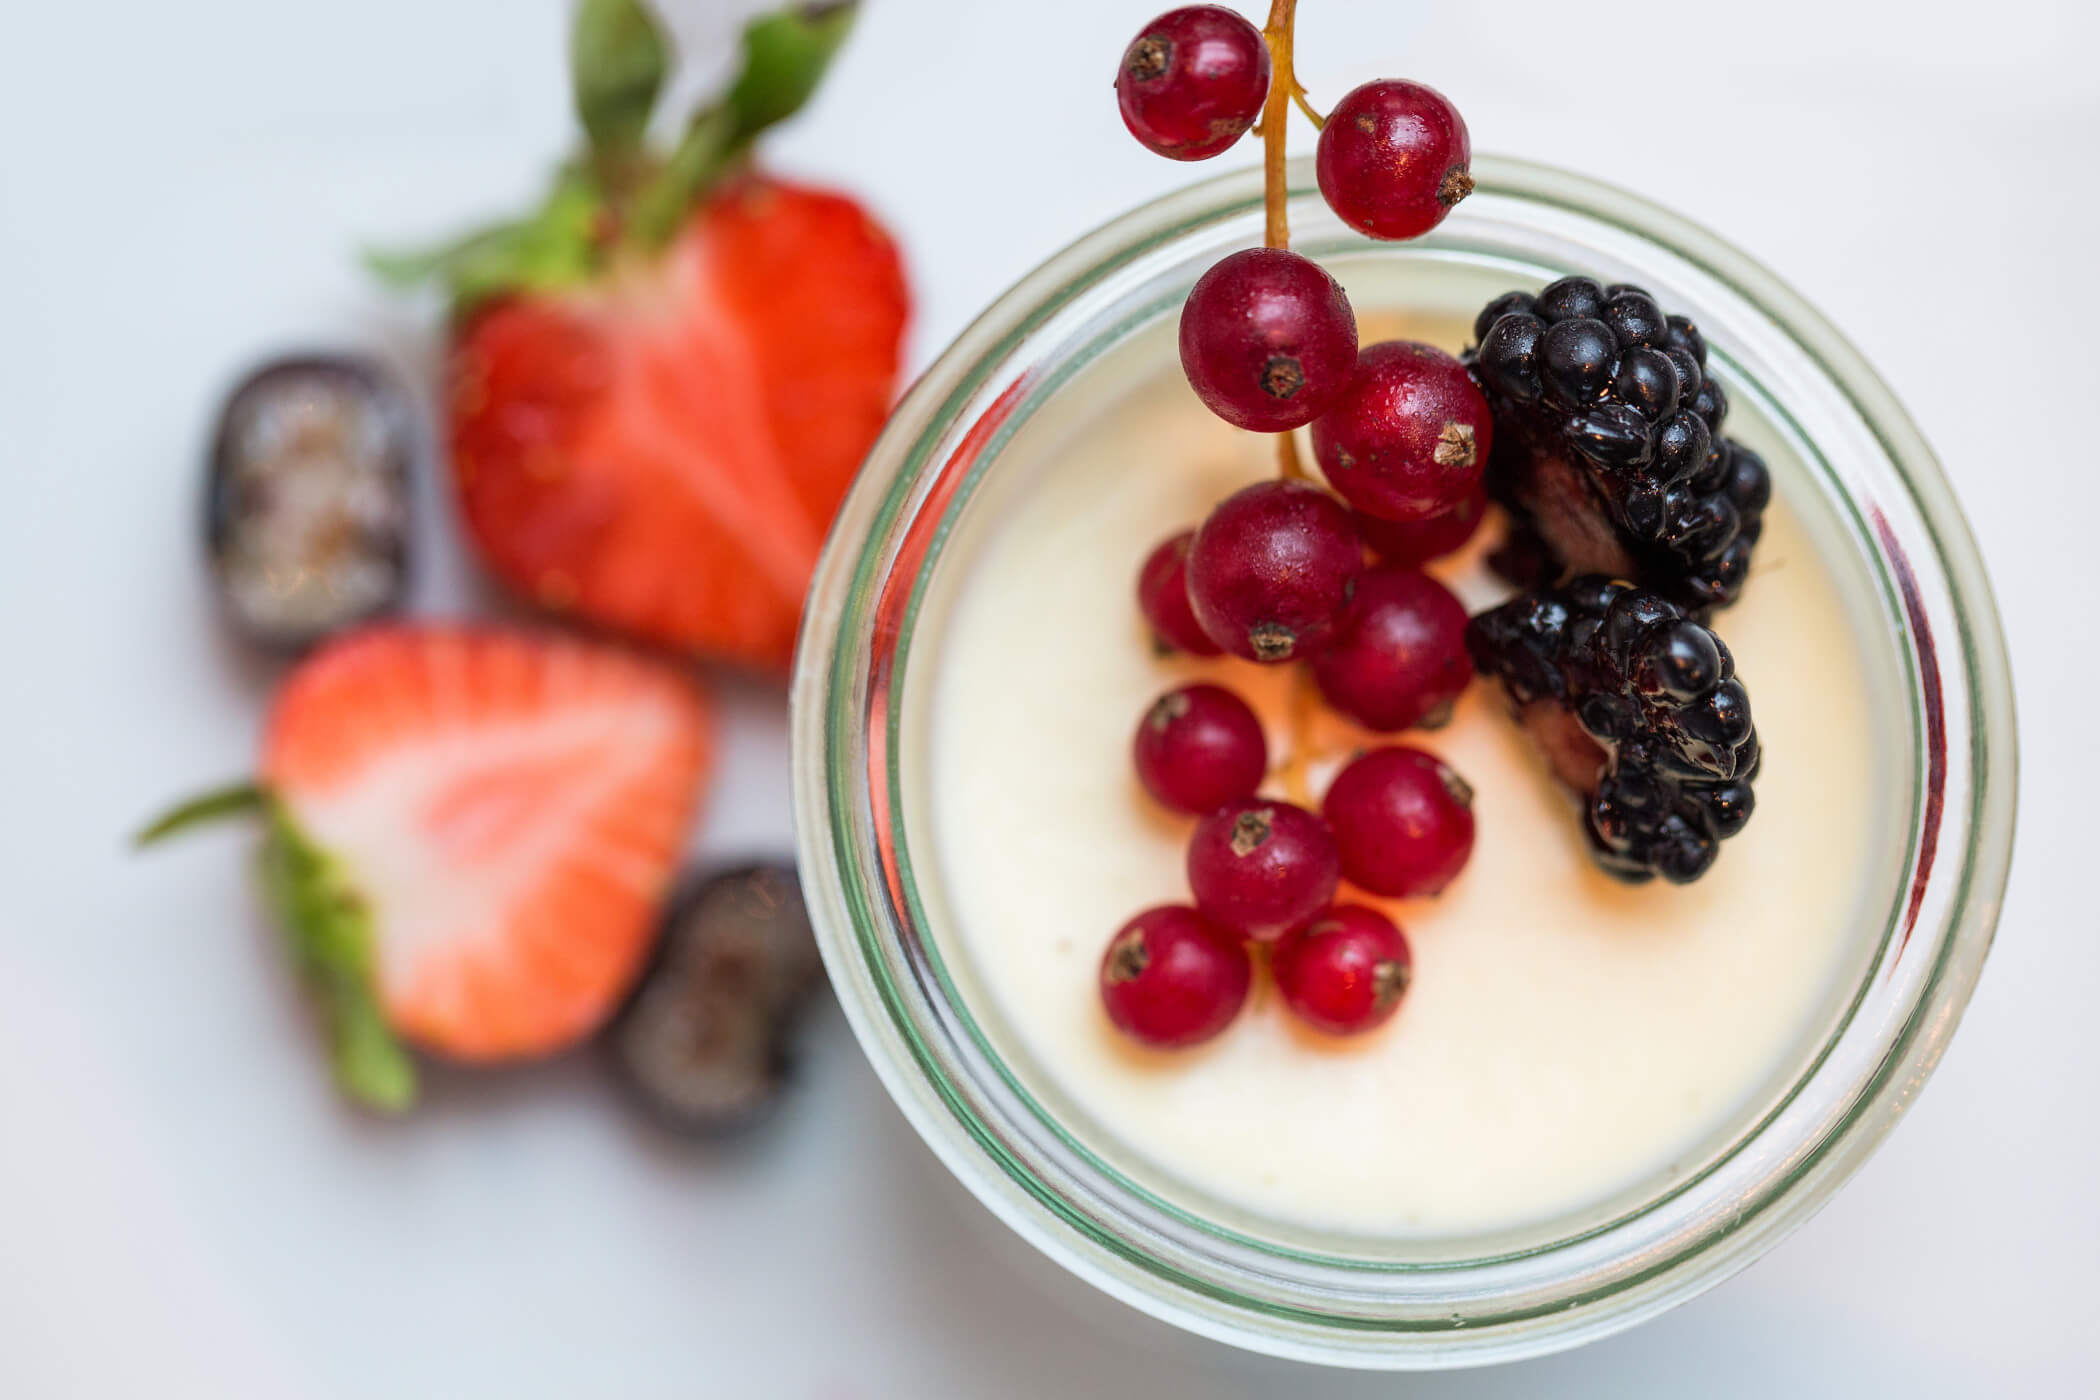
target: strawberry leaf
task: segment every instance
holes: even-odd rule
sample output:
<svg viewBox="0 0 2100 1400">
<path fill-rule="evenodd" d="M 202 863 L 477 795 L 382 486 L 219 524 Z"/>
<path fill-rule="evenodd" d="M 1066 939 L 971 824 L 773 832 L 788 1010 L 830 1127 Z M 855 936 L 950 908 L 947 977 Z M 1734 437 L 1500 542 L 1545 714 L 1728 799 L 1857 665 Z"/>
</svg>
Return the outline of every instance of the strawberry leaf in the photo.
<svg viewBox="0 0 2100 1400">
<path fill-rule="evenodd" d="M 265 800 L 263 792 L 253 783 L 243 782 L 208 792 L 178 804 L 136 834 L 134 847 L 143 848 L 200 825 L 262 810 Z"/>
<path fill-rule="evenodd" d="M 589 139 L 589 157 L 566 165 L 540 208 L 526 219 L 491 227 L 426 253 L 367 252 L 365 262 L 378 277 L 401 288 L 439 279 L 450 289 L 456 316 L 499 294 L 555 290 L 587 281 L 602 269 L 615 239 L 645 249 L 661 248 L 676 232 L 695 202 L 741 162 L 760 133 L 799 111 L 812 96 L 855 20 L 857 0 L 792 6 L 751 20 L 742 34 L 742 60 L 728 92 L 696 112 L 668 159 L 646 147 L 644 137 L 668 65 L 668 44 L 641 0 L 582 0 L 571 39 L 572 79 L 577 110 Z"/>
<path fill-rule="evenodd" d="M 241 783 L 208 793 L 178 805 L 138 834 L 140 847 L 207 822 L 237 815 L 260 814 L 266 826 L 259 864 L 262 886 L 303 983 L 317 1005 L 328 1034 L 335 1080 L 349 1097 L 366 1106 L 390 1112 L 407 1108 L 416 1097 L 416 1068 L 387 1025 L 375 992 L 369 907 L 338 864 L 299 830 L 280 802 L 254 783 Z"/>
<path fill-rule="evenodd" d="M 526 219 L 485 229 L 433 250 L 414 252 L 367 251 L 364 258 L 369 269 L 391 285 L 405 289 L 432 280 L 442 281 L 450 293 L 456 315 L 466 313 L 485 300 L 508 292 L 553 290 L 586 281 L 599 269 L 607 211 L 597 185 L 586 173 L 572 166 L 563 169 L 539 210 Z"/>
<path fill-rule="evenodd" d="M 687 210 L 744 154 L 763 131 L 798 112 L 810 98 L 850 30 L 857 11 L 857 2 L 794 6 L 755 18 L 742 35 L 742 62 L 737 76 L 723 99 L 696 112 L 672 157 L 635 198 L 630 228 L 643 247 L 660 247 L 679 227 Z"/>
<path fill-rule="evenodd" d="M 571 79 L 576 110 L 601 171 L 620 168 L 640 147 L 668 67 L 668 49 L 662 32 L 642 0 L 583 0 L 577 9 L 570 44 Z"/>
<path fill-rule="evenodd" d="M 315 1002 L 329 1038 L 332 1065 L 338 1085 L 351 1099 L 374 1109 L 397 1112 L 413 1103 L 417 1086 L 416 1069 L 386 1023 L 375 993 L 369 908 L 336 861 L 306 838 L 279 803 L 271 801 L 261 860 L 262 882 L 302 979 Z"/>
<path fill-rule="evenodd" d="M 793 6 L 752 20 L 743 33 L 743 65 L 725 100 L 736 119 L 736 143 L 745 146 L 765 129 L 795 114 L 812 96 L 855 20 L 858 5 L 851 0 L 844 3 Z"/>
</svg>

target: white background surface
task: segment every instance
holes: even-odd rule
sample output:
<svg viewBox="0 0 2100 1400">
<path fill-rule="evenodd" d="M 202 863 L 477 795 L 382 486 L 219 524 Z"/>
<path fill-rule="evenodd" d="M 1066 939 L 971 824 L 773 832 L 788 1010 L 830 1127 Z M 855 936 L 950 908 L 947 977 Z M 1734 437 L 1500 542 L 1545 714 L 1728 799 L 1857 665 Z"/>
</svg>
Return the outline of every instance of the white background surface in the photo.
<svg viewBox="0 0 2100 1400">
<path fill-rule="evenodd" d="M 756 1141 L 692 1149 L 636 1127 L 588 1058 L 481 1079 L 437 1074 L 424 1109 L 404 1124 L 368 1122 L 336 1105 L 245 884 L 241 838 L 210 836 L 147 861 L 123 852 L 123 834 L 162 800 L 246 768 L 268 676 L 213 625 L 195 535 L 200 451 L 218 392 L 262 352 L 303 343 L 366 342 L 418 357 L 420 324 L 367 286 L 350 256 L 361 239 L 418 239 L 521 204 L 567 139 L 560 0 L 8 4 L 0 42 L 0 733 L 0 1394 L 324 1397 L 597 1393 L 815 1397 L 1636 1397 L 2089 1395 L 2100 1381 L 2100 1146 L 2094 739 L 2095 422 L 2100 22 L 2077 0 L 1891 6 L 1793 0 L 1747 6 L 1307 0 L 1299 68 L 1320 102 L 1385 72 L 1429 79 L 1458 100 L 1481 147 L 1568 164 L 1674 205 L 1763 257 L 1843 325 L 1904 397 L 1945 460 L 1992 565 L 2014 652 L 2026 762 L 2018 854 L 1997 948 L 1959 1038 L 1909 1120 L 1839 1199 L 1763 1264 L 1675 1314 L 1582 1352 L 1502 1370 L 1411 1380 L 1329 1374 L 1243 1356 L 1124 1312 L 1029 1253 L 967 1198 L 912 1136 L 827 1008 L 792 1108 Z M 1115 211 L 1214 170 L 1154 160 L 1122 134 L 1109 87 L 1116 55 L 1158 0 L 875 0 L 816 109 L 770 149 L 784 171 L 852 183 L 901 233 L 920 287 L 916 365 L 1025 268 Z M 703 846 L 718 853 L 786 848 L 786 764 L 778 695 L 745 685 Z M 475 592 L 434 498 L 418 607 L 457 612 Z M 695 0 L 695 43 L 727 35 L 731 18 Z"/>
</svg>

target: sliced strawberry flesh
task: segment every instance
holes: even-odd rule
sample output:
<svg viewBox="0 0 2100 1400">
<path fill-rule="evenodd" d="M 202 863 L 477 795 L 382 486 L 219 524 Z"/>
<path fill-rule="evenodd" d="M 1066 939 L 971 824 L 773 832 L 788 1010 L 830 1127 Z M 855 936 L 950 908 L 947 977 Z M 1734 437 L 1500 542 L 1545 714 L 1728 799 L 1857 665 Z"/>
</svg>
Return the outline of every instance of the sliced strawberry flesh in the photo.
<svg viewBox="0 0 2100 1400">
<path fill-rule="evenodd" d="M 264 778 L 307 837 L 338 861 L 371 910 L 379 993 L 389 1021 L 401 1034 L 455 1058 L 490 1059 L 547 1053 L 588 1033 L 615 1005 L 645 956 L 711 753 L 711 718 L 703 697 L 673 669 L 596 644 L 466 629 L 385 628 L 353 636 L 310 659 L 280 694 L 265 754 Z"/>
<path fill-rule="evenodd" d="M 721 301 L 745 329 L 756 358 L 771 435 L 796 467 L 789 477 L 811 519 L 826 525 L 891 409 L 902 332 L 909 317 L 909 296 L 895 246 L 857 203 L 838 194 L 752 179 L 722 192 L 698 230 L 709 252 Z"/>
</svg>

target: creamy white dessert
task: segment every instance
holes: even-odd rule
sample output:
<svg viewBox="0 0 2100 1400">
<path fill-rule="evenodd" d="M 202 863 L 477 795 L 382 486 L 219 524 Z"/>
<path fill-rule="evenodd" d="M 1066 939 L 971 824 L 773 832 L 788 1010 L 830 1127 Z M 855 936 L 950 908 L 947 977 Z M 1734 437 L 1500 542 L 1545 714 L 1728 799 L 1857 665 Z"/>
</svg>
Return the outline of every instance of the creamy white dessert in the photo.
<svg viewBox="0 0 2100 1400">
<path fill-rule="evenodd" d="M 1131 770 L 1130 738 L 1151 699 L 1197 677 L 1233 687 L 1262 713 L 1275 760 L 1285 751 L 1289 668 L 1156 656 L 1132 597 L 1136 569 L 1157 540 L 1198 522 L 1217 499 L 1276 470 L 1273 441 L 1237 431 L 1208 415 L 1179 378 L 1166 328 L 1141 335 L 1092 368 L 1021 428 L 944 553 L 912 654 L 906 710 L 908 828 L 916 877 L 943 953 L 978 1022 L 1030 1089 L 1093 1151 L 1166 1191 L 1191 1190 L 1254 1217 L 1375 1235 L 1457 1237 L 1606 1213 L 1691 1172 L 1761 1114 L 1824 1039 L 1879 932 L 1890 864 L 1893 735 L 1877 731 L 1874 688 L 1887 643 L 1858 621 L 1832 522 L 1798 512 L 1803 467 L 1742 395 L 1728 425 L 1772 464 L 1778 489 L 1744 600 L 1717 620 L 1748 686 L 1765 756 L 1753 819 L 1696 885 L 1625 886 L 1592 866 L 1575 812 L 1489 683 L 1475 683 L 1447 728 L 1381 739 L 1322 712 L 1312 732 L 1314 793 L 1354 749 L 1398 741 L 1440 754 L 1476 789 L 1477 844 L 1468 868 L 1439 899 L 1383 902 L 1412 942 L 1415 980 L 1393 1021 L 1357 1040 L 1328 1039 L 1295 1022 L 1263 975 L 1232 1028 L 1191 1051 L 1148 1052 L 1114 1030 L 1102 1009 L 1095 972 L 1113 931 L 1145 907 L 1188 900 L 1182 854 L 1193 823 L 1152 803 Z M 1465 553 L 1430 567 L 1475 611 L 1511 594 L 1480 560 L 1499 523 L 1492 519 Z M 1464 321 L 1423 317 L 1364 328 L 1461 348 Z"/>
</svg>

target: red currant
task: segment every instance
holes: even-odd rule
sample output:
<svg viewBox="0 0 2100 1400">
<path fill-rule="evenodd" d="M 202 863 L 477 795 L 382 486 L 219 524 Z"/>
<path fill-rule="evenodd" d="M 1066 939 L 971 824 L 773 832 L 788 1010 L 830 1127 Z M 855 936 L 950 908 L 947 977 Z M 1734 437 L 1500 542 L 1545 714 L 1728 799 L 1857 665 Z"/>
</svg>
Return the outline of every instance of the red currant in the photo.
<svg viewBox="0 0 2100 1400">
<path fill-rule="evenodd" d="M 1382 913 L 1361 905 L 1337 905 L 1312 923 L 1286 936 L 1275 946 L 1271 966 L 1281 997 L 1297 1016 L 1320 1031 L 1343 1036 L 1362 1033 L 1385 1023 L 1394 1013 L 1412 981 L 1412 953 L 1402 931 Z"/>
<path fill-rule="evenodd" d="M 1270 86 L 1271 58 L 1260 32 L 1240 14 L 1216 5 L 1196 5 L 1170 11 L 1154 19 L 1126 48 L 1116 82 L 1118 105 L 1128 130 L 1149 150 L 1172 159 L 1191 161 L 1214 157 L 1233 145 L 1257 119 Z"/>
<path fill-rule="evenodd" d="M 1314 453 L 1328 481 L 1358 511 L 1390 521 L 1422 520 L 1457 505 L 1479 487 L 1492 440 L 1493 424 L 1487 402 L 1461 363 L 1441 350 L 1419 343 L 1392 341 L 1364 348 L 1350 383 L 1334 406 L 1311 424 Z"/>
<path fill-rule="evenodd" d="M 1283 432 L 1306 424 L 1330 406 L 1346 387 L 1358 353 L 1357 327 L 1348 299 L 1336 280 L 1312 260 L 1285 249 L 1258 247 L 1234 252 L 1209 269 L 1195 284 L 1184 305 L 1179 325 L 1180 361 L 1190 384 L 1208 408 L 1237 427 L 1258 432 Z"/>
<path fill-rule="evenodd" d="M 1360 534 L 1371 550 L 1387 564 L 1404 567 L 1417 566 L 1460 550 L 1476 532 L 1487 509 L 1487 497 L 1484 487 L 1478 487 L 1455 504 L 1431 516 L 1416 521 L 1390 521 L 1359 513 L 1356 521 Z"/>
<path fill-rule="evenodd" d="M 1133 747 L 1136 770 L 1145 788 L 1163 805 L 1191 815 L 1202 816 L 1229 802 L 1254 795 L 1267 771 L 1265 736 L 1257 716 L 1237 694 L 1215 684 L 1199 683 L 1166 692 L 1148 710 L 1137 731 Z"/>
<path fill-rule="evenodd" d="M 1462 604 L 1440 583 L 1415 569 L 1378 568 L 1365 573 L 1354 601 L 1333 641 L 1311 661 L 1320 691 L 1331 707 L 1369 729 L 1388 732 L 1441 723 L 1475 673 L 1464 642 L 1468 616 Z"/>
<path fill-rule="evenodd" d="M 1437 757 L 1415 749 L 1395 746 L 1372 750 L 1353 761 L 1332 781 L 1322 806 L 1340 855 L 1343 870 L 1351 883 L 1374 894 L 1393 897 L 1430 895 L 1440 892 L 1466 866 L 1475 838 L 1471 788 Z"/>
<path fill-rule="evenodd" d="M 1188 592 L 1196 616 L 1207 635 L 1234 655 L 1265 663 L 1282 663 L 1312 651 L 1331 634 L 1363 568 L 1362 547 L 1349 511 L 1325 492 L 1299 481 L 1270 480 L 1242 489 L 1216 506 L 1196 534 L 1187 558 Z"/>
<path fill-rule="evenodd" d="M 1410 81 L 1388 79 L 1366 83 L 1342 97 L 1330 114 L 1317 142 L 1317 179 L 1325 200 L 1345 223 L 1372 238 L 1394 240 L 1413 238 L 1434 229 L 1475 186 L 1469 172 L 1470 142 L 1466 124 L 1454 106 L 1436 90 Z"/>
<path fill-rule="evenodd" d="M 1166 647 L 1195 656 L 1216 656 L 1223 649 L 1204 632 L 1192 609 L 1188 596 L 1186 565 L 1188 551 L 1195 533 L 1192 529 L 1173 536 L 1155 547 L 1142 566 L 1138 581 L 1139 608 L 1161 643 Z"/>
<path fill-rule="evenodd" d="M 1177 905 L 1151 908 L 1128 922 L 1111 941 L 1100 966 L 1099 983 L 1106 1012 L 1116 1027 L 1147 1045 L 1163 1048 L 1185 1047 L 1213 1038 L 1230 1024 L 1244 1002 L 1251 982 L 1251 960 L 1243 943 L 1190 907 Z"/>
<path fill-rule="evenodd" d="M 1335 841 L 1320 817 L 1286 802 L 1244 800 L 1219 808 L 1197 826 L 1187 853 L 1187 876 L 1198 907 L 1210 919 L 1249 938 L 1271 940 L 1323 910 L 1333 899 L 1341 869 Z"/>
</svg>

